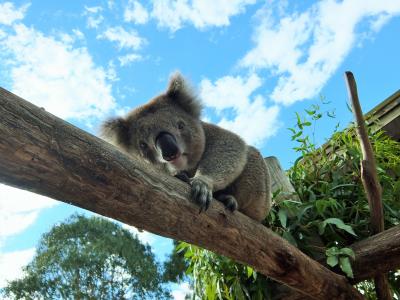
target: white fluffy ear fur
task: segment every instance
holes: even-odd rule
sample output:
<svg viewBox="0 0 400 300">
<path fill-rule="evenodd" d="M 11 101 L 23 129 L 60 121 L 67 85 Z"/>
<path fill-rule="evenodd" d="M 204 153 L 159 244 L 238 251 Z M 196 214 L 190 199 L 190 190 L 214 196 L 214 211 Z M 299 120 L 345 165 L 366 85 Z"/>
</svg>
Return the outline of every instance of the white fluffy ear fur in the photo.
<svg viewBox="0 0 400 300">
<path fill-rule="evenodd" d="M 192 90 L 188 85 L 182 75 L 179 72 L 175 72 L 170 78 L 169 84 L 167 89 L 166 94 L 170 99 L 180 106 L 187 112 L 196 118 L 200 118 L 202 107 L 200 102 L 194 94 Z"/>
<path fill-rule="evenodd" d="M 101 126 L 101 130 L 100 134 L 102 138 L 113 144 L 124 148 L 128 147 L 130 142 L 129 133 L 129 127 L 127 121 L 123 118 L 119 117 L 117 118 L 112 118 L 104 122 Z"/>
</svg>

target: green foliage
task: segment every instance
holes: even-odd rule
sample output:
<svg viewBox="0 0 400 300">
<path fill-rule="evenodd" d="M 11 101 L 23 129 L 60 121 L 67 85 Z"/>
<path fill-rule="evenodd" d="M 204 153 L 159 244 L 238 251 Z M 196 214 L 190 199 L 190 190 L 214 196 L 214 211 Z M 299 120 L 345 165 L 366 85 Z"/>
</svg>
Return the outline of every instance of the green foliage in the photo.
<svg viewBox="0 0 400 300">
<path fill-rule="evenodd" d="M 188 263 L 184 258 L 184 252 L 178 247 L 179 241 L 173 241 L 174 249 L 167 260 L 164 263 L 163 281 L 167 282 L 171 282 L 178 283 L 186 279 L 185 275 L 185 271 L 188 267 Z"/>
<path fill-rule="evenodd" d="M 332 247 L 327 249 L 325 253 L 327 258 L 327 264 L 332 267 L 339 265 L 341 269 L 348 277 L 353 278 L 353 272 L 351 266 L 350 258 L 355 259 L 355 255 L 352 249 L 348 248 L 342 248 L 340 249 L 336 247 Z"/>
<path fill-rule="evenodd" d="M 295 145 L 294 150 L 301 155 L 288 172 L 288 176 L 296 191 L 298 200 L 276 200 L 266 221 L 267 226 L 314 259 L 323 260 L 336 271 L 340 270 L 349 277 L 353 277 L 351 265 L 354 254 L 348 246 L 371 235 L 369 206 L 365 196 L 360 177 L 360 160 L 362 156 L 353 126 L 339 133 L 337 124 L 332 138 L 322 147 L 316 147 L 314 140 L 316 124 L 325 115 L 334 119 L 334 112 L 322 112 L 319 105 L 313 105 L 304 116 L 296 113 L 296 125 L 289 129 Z M 190 264 L 187 273 L 192 277 L 195 294 L 203 299 L 270 299 L 275 293 L 276 284 L 245 266 L 235 263 L 228 259 L 197 247 L 182 243 L 178 248 L 185 250 L 185 257 Z M 383 197 L 385 221 L 385 229 L 400 224 L 400 144 L 390 139 L 381 132 L 370 134 L 377 162 L 378 174 L 383 190 Z M 376 299 L 370 282 L 366 281 L 357 285 L 358 289 L 364 293 L 368 299 Z M 394 292 L 400 296 L 400 274 L 392 272 L 389 277 Z M 279 199 L 279 191 L 274 194 L 274 199 Z"/>
<path fill-rule="evenodd" d="M 261 300 L 265 299 L 265 295 L 270 296 L 267 287 L 268 280 L 263 276 L 260 276 L 250 267 L 235 263 L 231 260 L 225 257 L 189 244 L 183 242 L 178 245 L 177 250 L 180 251 L 184 250 L 185 258 L 189 263 L 189 267 L 186 272 L 192 277 L 192 282 L 194 294 L 204 299 L 224 299 L 231 300 L 252 299 Z"/>
<path fill-rule="evenodd" d="M 35 257 L 24 269 L 25 273 L 23 278 L 9 282 L 6 288 L 2 291 L 4 295 L 13 299 L 82 299 L 169 299 L 169 294 L 162 287 L 161 275 L 150 246 L 141 244 L 141 242 L 127 230 L 118 225 L 103 218 L 95 217 L 88 218 L 78 215 L 74 215 L 65 222 L 54 227 L 41 238 Z"/>
</svg>

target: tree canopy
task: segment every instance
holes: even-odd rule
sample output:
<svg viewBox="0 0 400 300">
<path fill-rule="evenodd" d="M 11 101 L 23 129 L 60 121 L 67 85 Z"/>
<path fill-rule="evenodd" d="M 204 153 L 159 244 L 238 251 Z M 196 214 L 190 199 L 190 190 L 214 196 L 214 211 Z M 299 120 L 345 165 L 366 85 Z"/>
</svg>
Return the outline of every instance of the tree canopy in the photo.
<svg viewBox="0 0 400 300">
<path fill-rule="evenodd" d="M 171 297 L 168 292 L 162 285 L 162 278 L 159 266 L 149 245 L 144 245 L 133 235 L 127 230 L 115 223 L 99 217 L 92 217 L 88 218 L 81 215 L 74 215 L 64 222 L 54 227 L 41 238 L 34 258 L 24 269 L 24 274 L 23 278 L 9 282 L 2 292 L 5 296 L 18 299 L 167 299 Z"/>
</svg>

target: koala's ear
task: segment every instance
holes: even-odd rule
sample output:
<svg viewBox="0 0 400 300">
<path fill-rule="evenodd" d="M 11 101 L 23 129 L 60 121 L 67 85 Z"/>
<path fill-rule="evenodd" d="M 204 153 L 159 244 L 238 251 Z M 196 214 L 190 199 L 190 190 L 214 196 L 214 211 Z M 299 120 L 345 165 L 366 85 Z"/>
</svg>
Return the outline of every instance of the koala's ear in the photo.
<svg viewBox="0 0 400 300">
<path fill-rule="evenodd" d="M 128 147 L 130 143 L 129 131 L 129 126 L 127 120 L 123 118 L 119 117 L 117 118 L 113 118 L 106 121 L 101 125 L 100 133 L 101 137 L 113 144 L 119 146 Z"/>
<path fill-rule="evenodd" d="M 185 81 L 181 74 L 178 72 L 173 74 L 170 78 L 169 84 L 167 89 L 166 94 L 170 99 L 180 106 L 187 112 L 191 115 L 197 118 L 200 118 L 202 107 L 200 102 L 194 94 L 191 89 Z"/>
</svg>

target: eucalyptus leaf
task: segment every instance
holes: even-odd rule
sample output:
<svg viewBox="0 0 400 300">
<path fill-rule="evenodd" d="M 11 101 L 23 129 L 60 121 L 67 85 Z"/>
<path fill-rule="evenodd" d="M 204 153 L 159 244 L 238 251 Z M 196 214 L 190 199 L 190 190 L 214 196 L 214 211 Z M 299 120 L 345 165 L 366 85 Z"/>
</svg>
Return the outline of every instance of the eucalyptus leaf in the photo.
<svg viewBox="0 0 400 300">
<path fill-rule="evenodd" d="M 325 230 L 326 225 L 329 224 L 335 225 L 336 227 L 345 231 L 355 236 L 357 236 L 352 227 L 348 225 L 345 224 L 341 219 L 335 218 L 328 218 L 322 222 L 322 226 Z M 323 231 L 324 233 L 324 230 Z"/>
<path fill-rule="evenodd" d="M 341 269 L 346 275 L 346 276 L 350 278 L 354 278 L 352 269 L 350 261 L 351 260 L 347 257 L 340 257 L 339 261 L 339 265 Z"/>
<path fill-rule="evenodd" d="M 249 278 L 253 275 L 253 271 L 254 272 L 252 268 L 248 266 L 246 266 L 247 273 L 247 277 Z"/>
<path fill-rule="evenodd" d="M 341 248 L 339 251 L 339 252 L 341 255 L 345 255 L 351 257 L 354 261 L 355 259 L 355 255 L 354 251 L 350 248 L 348 248 L 344 247 L 346 248 Z"/>
<path fill-rule="evenodd" d="M 327 264 L 332 267 L 336 266 L 338 263 L 338 257 L 336 256 L 328 256 L 327 259 Z"/>
<path fill-rule="evenodd" d="M 278 217 L 283 228 L 286 228 L 287 222 L 287 212 L 285 211 L 286 210 L 280 209 L 278 213 Z"/>
</svg>

